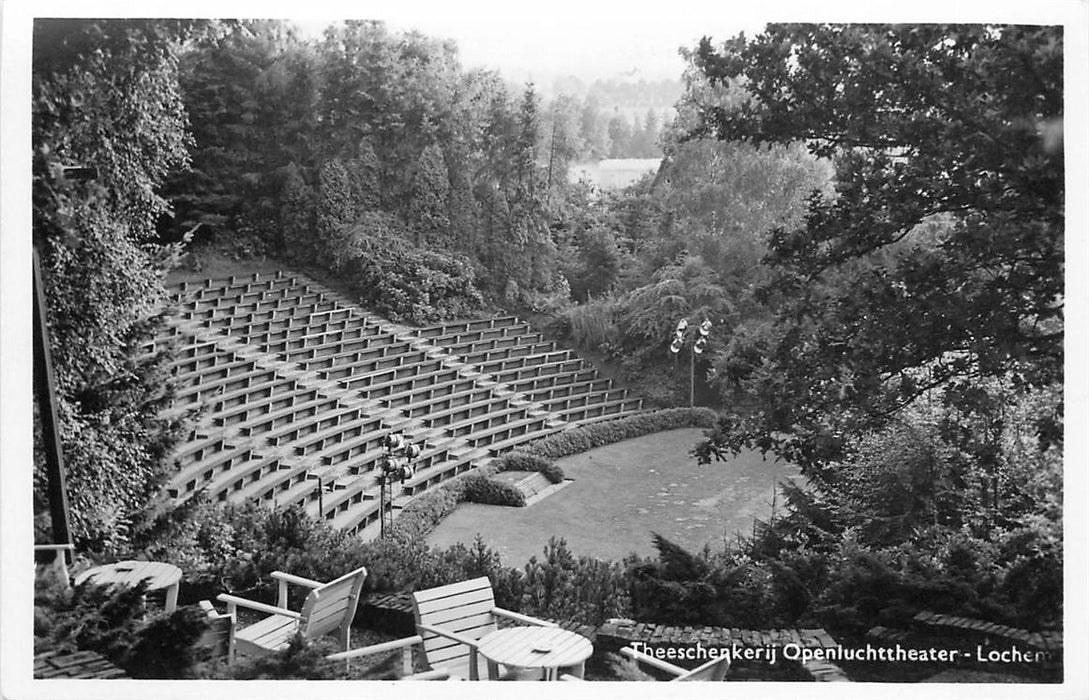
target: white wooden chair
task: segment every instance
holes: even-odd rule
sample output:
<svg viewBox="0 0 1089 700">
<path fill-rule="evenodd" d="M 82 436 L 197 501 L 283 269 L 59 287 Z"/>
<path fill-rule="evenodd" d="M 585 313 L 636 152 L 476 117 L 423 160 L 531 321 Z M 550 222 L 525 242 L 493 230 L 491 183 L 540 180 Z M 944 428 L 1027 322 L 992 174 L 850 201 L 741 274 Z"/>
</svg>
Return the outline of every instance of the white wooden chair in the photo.
<svg viewBox="0 0 1089 700">
<path fill-rule="evenodd" d="M 417 631 L 422 638 L 424 657 L 430 668 L 446 670 L 455 677 L 479 680 L 478 659 L 478 643 L 480 639 L 497 628 L 498 618 L 505 618 L 522 624 L 555 627 L 553 623 L 496 607 L 492 588 L 487 576 L 479 578 L 413 593 L 412 598 Z"/>
<path fill-rule="evenodd" d="M 730 666 L 730 658 L 727 653 L 711 659 L 694 669 L 688 670 L 638 651 L 630 647 L 622 647 L 619 652 L 638 663 L 642 663 L 667 672 L 675 676 L 669 682 L 680 681 L 723 681 Z"/>
<path fill-rule="evenodd" d="M 239 655 L 262 655 L 285 648 L 298 631 L 310 639 L 335 631 L 345 651 L 349 646 L 349 630 L 357 609 L 361 590 L 367 571 L 362 567 L 330 582 L 323 583 L 277 571 L 270 575 L 279 581 L 278 604 L 273 606 L 248 600 L 227 594 L 220 594 L 217 599 L 227 604 L 227 613 L 233 621 L 229 657 L 232 662 Z M 287 592 L 288 584 L 300 585 L 311 589 L 300 611 L 296 612 L 287 608 L 288 601 Z M 237 606 L 269 614 L 266 618 L 246 627 L 238 627 Z"/>
</svg>

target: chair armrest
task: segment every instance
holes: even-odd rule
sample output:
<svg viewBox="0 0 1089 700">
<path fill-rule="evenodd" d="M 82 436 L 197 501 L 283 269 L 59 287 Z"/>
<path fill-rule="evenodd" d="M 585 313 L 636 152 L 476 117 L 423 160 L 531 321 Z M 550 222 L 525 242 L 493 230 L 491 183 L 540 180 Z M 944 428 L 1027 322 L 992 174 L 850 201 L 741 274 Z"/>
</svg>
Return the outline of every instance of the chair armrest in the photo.
<svg viewBox="0 0 1089 700">
<path fill-rule="evenodd" d="M 458 633 L 446 630 L 435 626 L 417 623 L 418 630 L 422 630 L 434 634 L 445 637 L 454 641 L 464 644 L 474 650 L 478 648 L 479 644 L 479 640 L 475 640 Z"/>
<path fill-rule="evenodd" d="M 467 646 L 469 650 L 470 672 L 470 680 L 474 681 L 479 679 L 478 661 L 478 641 L 454 632 L 445 630 L 435 626 L 417 623 L 417 629 L 444 637 Z"/>
<path fill-rule="evenodd" d="M 408 681 L 452 680 L 450 671 L 443 669 L 436 669 L 415 674 L 404 676 L 399 680 Z M 454 680 L 461 680 L 455 678 Z"/>
<path fill-rule="evenodd" d="M 247 600 L 239 597 L 227 594 L 219 594 L 217 599 L 228 604 L 228 614 L 232 614 L 235 606 L 243 607 L 261 612 L 286 616 L 296 619 L 301 618 L 301 613 L 284 608 Z"/>
<path fill-rule="evenodd" d="M 324 583 L 286 573 L 279 571 L 273 571 L 270 575 L 272 578 L 283 581 L 312 588 L 316 588 L 325 585 Z"/>
<path fill-rule="evenodd" d="M 491 611 L 495 614 L 517 622 L 521 622 L 525 624 L 547 627 L 556 627 L 558 626 L 554 623 L 518 613 L 500 608 L 496 607 Z"/>
<path fill-rule="evenodd" d="M 637 662 L 641 662 L 677 676 L 687 674 L 688 670 L 661 660 L 628 647 L 623 647 L 619 651 Z"/>
<path fill-rule="evenodd" d="M 329 655 L 324 658 L 333 661 L 346 660 L 366 656 L 415 645 L 422 644 L 423 638 L 418 635 L 350 650 Z"/>
<path fill-rule="evenodd" d="M 210 601 L 206 600 L 201 600 L 198 604 L 201 610 L 204 612 L 208 619 L 216 619 L 230 616 L 218 612 Z"/>
<path fill-rule="evenodd" d="M 273 578 L 278 580 L 278 598 L 277 605 L 282 608 L 287 608 L 288 601 L 287 588 L 288 583 L 292 583 L 298 585 L 310 588 L 316 588 L 325 584 L 302 577 L 297 576 L 280 571 L 274 571 L 269 575 Z"/>
<path fill-rule="evenodd" d="M 34 544 L 34 551 L 56 551 L 63 550 L 74 551 L 76 547 L 72 544 Z"/>
</svg>

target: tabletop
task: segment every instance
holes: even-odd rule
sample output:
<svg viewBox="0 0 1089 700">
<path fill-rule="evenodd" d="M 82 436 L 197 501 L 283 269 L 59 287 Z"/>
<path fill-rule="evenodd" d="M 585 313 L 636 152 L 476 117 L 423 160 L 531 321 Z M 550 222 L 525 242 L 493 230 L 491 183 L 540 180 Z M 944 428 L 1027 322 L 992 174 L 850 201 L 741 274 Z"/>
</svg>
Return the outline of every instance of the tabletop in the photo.
<svg viewBox="0 0 1089 700">
<path fill-rule="evenodd" d="M 133 586 L 142 580 L 148 579 L 147 590 L 158 590 L 171 587 L 180 582 L 182 575 L 181 569 L 171 564 L 160 562 L 127 560 L 110 564 L 94 567 L 78 575 L 75 579 L 76 586 L 91 579 L 95 584 L 115 584 Z"/>
<path fill-rule="evenodd" d="M 583 663 L 593 652 L 591 641 L 576 633 L 556 627 L 529 626 L 500 629 L 485 636 L 479 641 L 478 650 L 486 659 L 506 665 L 527 668 L 555 668 L 573 666 Z"/>
</svg>

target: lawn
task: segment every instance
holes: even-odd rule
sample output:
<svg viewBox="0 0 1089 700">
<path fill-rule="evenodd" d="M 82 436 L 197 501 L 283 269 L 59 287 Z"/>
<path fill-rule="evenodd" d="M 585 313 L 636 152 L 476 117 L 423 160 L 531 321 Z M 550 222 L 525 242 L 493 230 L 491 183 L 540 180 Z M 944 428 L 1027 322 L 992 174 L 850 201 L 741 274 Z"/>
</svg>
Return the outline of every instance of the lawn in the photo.
<svg viewBox="0 0 1089 700">
<path fill-rule="evenodd" d="M 751 532 L 754 517 L 766 519 L 770 516 L 775 483 L 799 474 L 797 467 L 749 452 L 730 460 L 700 467 L 687 452 L 703 436 L 701 429 L 684 429 L 664 432 L 630 440 L 558 460 L 572 484 L 526 508 L 502 507 L 463 503 L 431 533 L 428 543 L 444 547 L 457 542 L 470 543 L 479 532 L 487 544 L 500 551 L 504 564 L 521 567 L 533 554 L 540 554 L 551 535 L 565 537 L 573 553 L 618 560 L 628 553 L 653 554 L 652 530 L 694 551 L 707 543 L 716 548 L 739 532 Z"/>
</svg>

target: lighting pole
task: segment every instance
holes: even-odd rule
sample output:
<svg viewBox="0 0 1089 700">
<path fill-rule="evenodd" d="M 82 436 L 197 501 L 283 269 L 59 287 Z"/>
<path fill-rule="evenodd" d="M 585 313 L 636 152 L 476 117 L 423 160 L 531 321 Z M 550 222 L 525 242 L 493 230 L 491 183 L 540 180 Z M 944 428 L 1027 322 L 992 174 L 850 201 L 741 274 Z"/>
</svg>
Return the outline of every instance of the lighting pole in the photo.
<svg viewBox="0 0 1089 700">
<path fill-rule="evenodd" d="M 381 471 L 378 475 L 377 479 L 380 486 L 380 536 L 385 537 L 387 530 L 387 519 L 392 527 L 392 508 L 387 514 L 387 504 L 392 498 L 392 482 L 398 480 L 403 484 L 406 479 L 414 475 L 415 468 L 410 462 L 422 453 L 422 446 L 408 443 L 402 433 L 390 433 L 384 438 L 382 443 L 387 453 L 380 460 Z M 387 495 L 387 485 L 391 486 L 390 493 Z"/>
<path fill-rule="evenodd" d="M 709 319 L 705 319 L 698 328 L 698 335 L 692 346 L 690 354 L 690 407 L 694 407 L 694 364 L 695 356 L 704 352 L 712 324 Z M 689 325 L 688 320 L 682 318 L 677 324 L 675 328 L 672 342 L 670 346 L 670 351 L 675 357 L 684 345 L 685 335 Z"/>
</svg>

